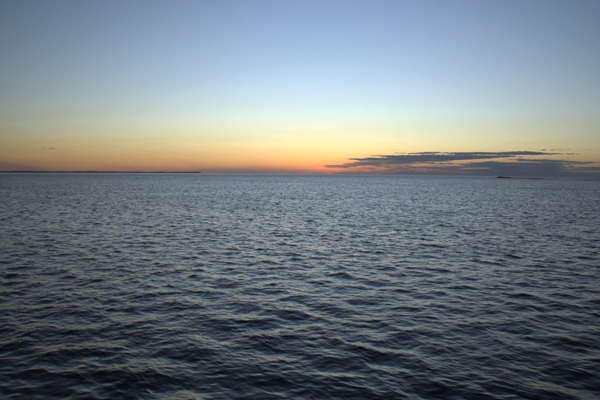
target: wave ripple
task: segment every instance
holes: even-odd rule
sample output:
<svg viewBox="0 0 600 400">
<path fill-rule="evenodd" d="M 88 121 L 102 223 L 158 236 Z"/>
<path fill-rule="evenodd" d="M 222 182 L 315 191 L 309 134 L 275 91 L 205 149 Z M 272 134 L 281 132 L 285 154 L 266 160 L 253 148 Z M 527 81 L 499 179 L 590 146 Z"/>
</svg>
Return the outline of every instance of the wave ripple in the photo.
<svg viewBox="0 0 600 400">
<path fill-rule="evenodd" d="M 141 174 L 0 174 L 0 396 L 8 398 L 178 399 L 387 398 L 591 399 L 600 396 L 600 191 L 597 182 L 398 177 Z"/>
</svg>

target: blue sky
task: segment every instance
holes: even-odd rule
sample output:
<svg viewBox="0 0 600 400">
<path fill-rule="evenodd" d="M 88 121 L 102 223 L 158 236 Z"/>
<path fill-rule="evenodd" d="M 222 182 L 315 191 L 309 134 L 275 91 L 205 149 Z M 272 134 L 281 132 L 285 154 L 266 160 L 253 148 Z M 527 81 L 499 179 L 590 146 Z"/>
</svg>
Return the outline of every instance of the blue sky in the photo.
<svg viewBox="0 0 600 400">
<path fill-rule="evenodd" d="M 1 1 L 0 10 L 0 169 L 196 170 L 233 171 L 319 171 L 326 165 L 339 165 L 354 157 L 435 151 L 446 152 L 538 151 L 548 148 L 563 149 L 561 154 L 545 156 L 600 162 L 600 1 L 205 1 Z"/>
</svg>

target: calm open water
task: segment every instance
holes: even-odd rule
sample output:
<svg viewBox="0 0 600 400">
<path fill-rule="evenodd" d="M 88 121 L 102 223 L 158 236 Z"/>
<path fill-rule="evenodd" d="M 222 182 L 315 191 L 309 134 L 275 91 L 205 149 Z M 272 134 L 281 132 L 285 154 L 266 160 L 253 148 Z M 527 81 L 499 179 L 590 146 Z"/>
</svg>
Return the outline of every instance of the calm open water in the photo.
<svg viewBox="0 0 600 400">
<path fill-rule="evenodd" d="M 0 174 L 0 398 L 276 399 L 397 398 L 420 399 L 591 399 L 600 397 L 600 182 L 588 181 L 380 176 L 291 176 L 183 174 Z"/>
</svg>

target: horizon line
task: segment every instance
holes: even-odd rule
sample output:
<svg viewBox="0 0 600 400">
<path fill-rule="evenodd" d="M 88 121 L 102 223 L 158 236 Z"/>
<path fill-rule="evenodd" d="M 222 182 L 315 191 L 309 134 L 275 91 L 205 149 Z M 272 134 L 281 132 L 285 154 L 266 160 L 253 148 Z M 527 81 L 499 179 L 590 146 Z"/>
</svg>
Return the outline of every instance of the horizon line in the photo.
<svg viewBox="0 0 600 400">
<path fill-rule="evenodd" d="M 423 176 L 462 177 L 483 178 L 503 178 L 516 179 L 539 180 L 567 179 L 588 180 L 600 180 L 600 177 L 595 174 L 584 173 L 555 176 L 531 176 L 515 175 L 511 176 L 503 175 L 483 175 L 463 173 L 438 173 L 417 172 L 413 171 L 409 173 L 405 172 L 367 172 L 363 171 L 359 172 L 347 172 L 349 171 L 331 173 L 317 172 L 259 172 L 227 171 L 214 171 L 210 172 L 194 171 L 134 171 L 112 170 L 105 171 L 101 170 L 78 170 L 74 171 L 62 170 L 13 170 L 11 171 L 0 171 L 2 174 L 25 173 L 33 173 L 46 174 L 50 173 L 65 174 L 100 174 L 104 173 L 109 174 L 181 174 L 229 174 L 233 175 L 237 174 L 260 175 L 321 175 L 325 176 L 338 175 L 345 175 L 366 176 L 370 175 Z"/>
</svg>

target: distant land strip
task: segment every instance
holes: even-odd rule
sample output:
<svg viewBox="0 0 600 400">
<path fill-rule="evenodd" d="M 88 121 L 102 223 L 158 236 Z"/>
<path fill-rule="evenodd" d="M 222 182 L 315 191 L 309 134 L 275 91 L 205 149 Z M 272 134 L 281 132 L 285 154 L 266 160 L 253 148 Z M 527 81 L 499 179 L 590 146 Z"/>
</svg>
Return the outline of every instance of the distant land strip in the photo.
<svg viewBox="0 0 600 400">
<path fill-rule="evenodd" d="M 194 174 L 198 174 L 202 171 L 60 171 L 55 171 L 29 170 L 20 170 L 16 171 L 0 171 L 0 173 L 177 173 Z"/>
</svg>

